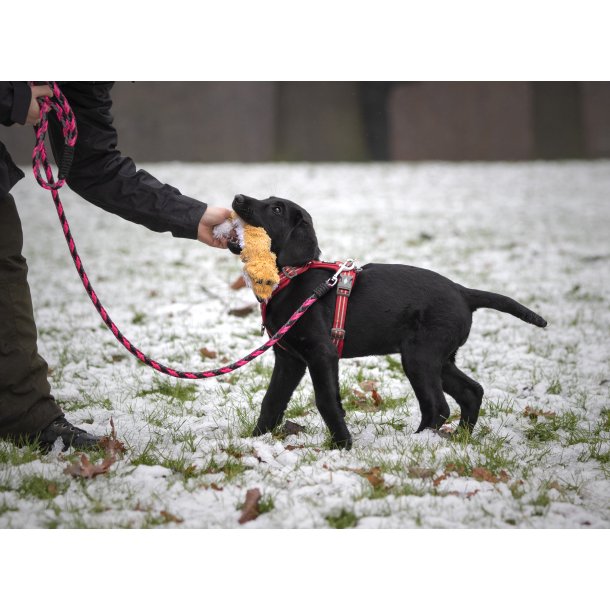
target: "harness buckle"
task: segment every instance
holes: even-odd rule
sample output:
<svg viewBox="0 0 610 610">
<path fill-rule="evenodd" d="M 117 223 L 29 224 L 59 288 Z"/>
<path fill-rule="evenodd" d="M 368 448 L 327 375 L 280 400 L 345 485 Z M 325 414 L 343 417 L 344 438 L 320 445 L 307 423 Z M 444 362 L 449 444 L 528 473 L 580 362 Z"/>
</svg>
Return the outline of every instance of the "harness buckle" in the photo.
<svg viewBox="0 0 610 610">
<path fill-rule="evenodd" d="M 338 279 L 337 290 L 337 295 L 345 297 L 350 297 L 354 282 L 354 278 L 353 274 L 349 273 L 342 273 Z"/>
<path fill-rule="evenodd" d="M 334 340 L 343 340 L 345 337 L 346 332 L 345 329 L 339 328 L 332 328 L 331 331 L 331 338 Z"/>
</svg>

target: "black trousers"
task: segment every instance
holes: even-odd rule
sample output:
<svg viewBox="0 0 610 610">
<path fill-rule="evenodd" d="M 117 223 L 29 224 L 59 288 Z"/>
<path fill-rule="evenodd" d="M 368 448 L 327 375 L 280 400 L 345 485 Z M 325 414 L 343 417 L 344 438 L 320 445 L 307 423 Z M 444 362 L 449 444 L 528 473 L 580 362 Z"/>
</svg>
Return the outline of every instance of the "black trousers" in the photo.
<svg viewBox="0 0 610 610">
<path fill-rule="evenodd" d="M 9 195 L 0 201 L 0 438 L 16 438 L 40 431 L 62 413 L 50 392 L 50 386 L 47 379 L 48 365 L 37 351 L 37 334 L 27 276 L 27 263 L 22 255 L 23 237 L 21 223 L 13 197 Z"/>
</svg>

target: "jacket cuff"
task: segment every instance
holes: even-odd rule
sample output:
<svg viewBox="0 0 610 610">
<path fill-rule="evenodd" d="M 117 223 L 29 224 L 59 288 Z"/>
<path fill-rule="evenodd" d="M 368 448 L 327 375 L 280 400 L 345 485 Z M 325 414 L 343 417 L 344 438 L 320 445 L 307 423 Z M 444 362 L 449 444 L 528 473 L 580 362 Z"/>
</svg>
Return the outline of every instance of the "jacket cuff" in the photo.
<svg viewBox="0 0 610 610">
<path fill-rule="evenodd" d="M 181 203 L 186 204 L 187 208 L 182 218 L 182 222 L 171 231 L 174 237 L 192 239 L 197 239 L 198 233 L 199 223 L 207 208 L 207 204 L 184 195 L 180 196 Z"/>
<path fill-rule="evenodd" d="M 10 117 L 12 121 L 20 124 L 25 125 L 32 96 L 31 89 L 25 82 L 13 82 L 13 104 Z"/>
</svg>

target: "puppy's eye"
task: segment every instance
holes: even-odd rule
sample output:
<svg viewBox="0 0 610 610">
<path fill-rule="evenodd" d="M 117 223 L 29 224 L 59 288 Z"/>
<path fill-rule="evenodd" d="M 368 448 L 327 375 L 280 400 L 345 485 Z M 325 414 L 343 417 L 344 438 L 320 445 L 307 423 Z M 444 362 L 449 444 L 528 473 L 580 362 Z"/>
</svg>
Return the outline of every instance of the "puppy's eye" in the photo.
<svg viewBox="0 0 610 610">
<path fill-rule="evenodd" d="M 272 209 L 272 210 L 275 215 L 279 215 L 283 212 L 282 211 L 281 207 L 277 206 L 274 206 Z"/>
</svg>

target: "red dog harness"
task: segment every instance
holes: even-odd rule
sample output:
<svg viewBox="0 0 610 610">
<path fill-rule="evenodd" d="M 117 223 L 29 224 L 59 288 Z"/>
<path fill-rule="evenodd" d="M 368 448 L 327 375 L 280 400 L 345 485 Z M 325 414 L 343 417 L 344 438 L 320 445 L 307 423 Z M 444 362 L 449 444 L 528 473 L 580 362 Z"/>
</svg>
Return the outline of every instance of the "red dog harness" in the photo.
<svg viewBox="0 0 610 610">
<path fill-rule="evenodd" d="M 331 279 L 337 287 L 334 317 L 331 332 L 331 339 L 337 350 L 340 359 L 341 358 L 345 339 L 345 323 L 347 312 L 348 300 L 354 285 L 356 276 L 360 269 L 356 267 L 352 258 L 346 261 L 333 263 L 321 261 L 312 261 L 300 267 L 282 267 L 280 281 L 268 301 L 261 301 L 262 326 L 266 329 L 266 311 L 268 302 L 279 292 L 285 288 L 295 277 L 312 269 L 325 269 L 335 271 L 334 275 Z M 278 347 L 282 347 L 281 343 L 277 343 Z"/>
</svg>

